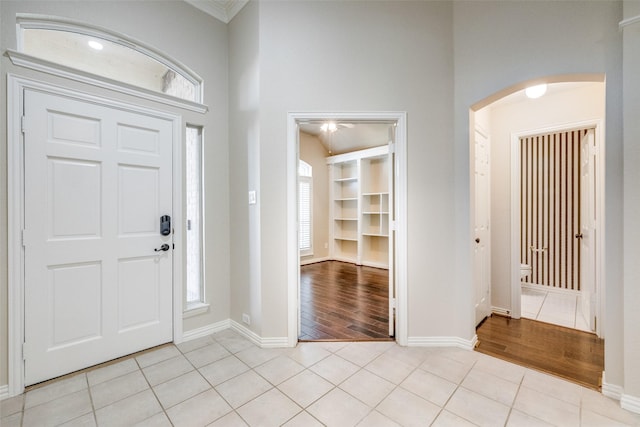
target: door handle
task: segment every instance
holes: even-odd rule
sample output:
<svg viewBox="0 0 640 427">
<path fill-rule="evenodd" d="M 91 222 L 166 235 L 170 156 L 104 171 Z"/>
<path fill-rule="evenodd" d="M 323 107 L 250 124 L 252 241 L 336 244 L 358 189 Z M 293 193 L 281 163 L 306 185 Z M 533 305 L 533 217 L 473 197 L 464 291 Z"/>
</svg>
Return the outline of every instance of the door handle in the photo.
<svg viewBox="0 0 640 427">
<path fill-rule="evenodd" d="M 577 233 L 579 234 L 575 234 L 575 238 L 580 239 L 584 238 L 583 237 L 583 234 L 581 233 Z"/>
<path fill-rule="evenodd" d="M 160 248 L 158 248 L 154 249 L 155 252 L 166 251 L 168 251 L 170 247 L 169 244 L 164 243 Z"/>
</svg>

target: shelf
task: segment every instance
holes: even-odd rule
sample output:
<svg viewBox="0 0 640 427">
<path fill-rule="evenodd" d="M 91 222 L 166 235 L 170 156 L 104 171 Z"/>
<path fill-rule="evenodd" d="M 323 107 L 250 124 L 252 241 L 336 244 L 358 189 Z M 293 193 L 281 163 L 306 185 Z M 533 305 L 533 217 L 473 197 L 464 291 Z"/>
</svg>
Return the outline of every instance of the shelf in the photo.
<svg viewBox="0 0 640 427">
<path fill-rule="evenodd" d="M 327 163 L 330 167 L 329 187 L 330 191 L 330 233 L 330 258 L 337 260 L 343 260 L 361 265 L 370 265 L 380 268 L 388 268 L 390 251 L 390 214 L 393 210 L 392 179 L 390 172 L 387 146 L 380 146 L 373 149 L 361 150 L 328 158 Z"/>
<path fill-rule="evenodd" d="M 350 237 L 334 236 L 334 240 L 348 241 L 352 241 L 357 242 L 358 239 L 355 237 Z"/>
<path fill-rule="evenodd" d="M 389 192 L 369 192 L 365 193 L 362 193 L 363 196 L 380 196 L 389 195 Z"/>
</svg>

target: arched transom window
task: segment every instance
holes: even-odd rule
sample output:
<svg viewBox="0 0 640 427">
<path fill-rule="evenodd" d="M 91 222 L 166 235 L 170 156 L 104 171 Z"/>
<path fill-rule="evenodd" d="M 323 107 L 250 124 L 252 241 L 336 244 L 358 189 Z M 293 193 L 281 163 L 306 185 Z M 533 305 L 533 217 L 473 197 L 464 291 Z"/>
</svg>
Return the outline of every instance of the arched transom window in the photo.
<svg viewBox="0 0 640 427">
<path fill-rule="evenodd" d="M 118 82 L 145 90 L 174 97 L 192 103 L 202 104 L 202 80 L 185 66 L 152 48 L 132 39 L 103 28 L 94 27 L 66 19 L 46 16 L 24 14 L 17 17 L 18 31 L 18 52 L 50 63 L 59 65 L 111 81 Z"/>
</svg>

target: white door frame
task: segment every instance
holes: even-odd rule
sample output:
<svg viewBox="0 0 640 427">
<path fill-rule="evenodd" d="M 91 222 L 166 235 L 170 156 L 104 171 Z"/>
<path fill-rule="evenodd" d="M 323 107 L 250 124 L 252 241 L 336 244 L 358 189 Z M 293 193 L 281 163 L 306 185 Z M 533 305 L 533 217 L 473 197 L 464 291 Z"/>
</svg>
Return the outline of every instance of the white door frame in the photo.
<svg viewBox="0 0 640 427">
<path fill-rule="evenodd" d="M 596 326 L 596 333 L 599 337 L 604 338 L 604 313 L 605 259 L 605 196 L 604 192 L 605 162 L 605 134 L 603 120 L 599 119 L 588 120 L 557 125 L 526 131 L 511 133 L 511 318 L 521 318 L 520 256 L 520 159 L 520 146 L 519 142 L 521 138 L 544 134 L 583 129 L 591 127 L 595 128 L 596 144 L 596 156 L 597 162 L 595 182 L 596 188 L 596 198 L 595 202 L 597 211 L 596 228 L 598 235 L 598 241 L 595 248 L 595 264 L 596 269 L 595 286 L 596 294 L 595 313 L 598 320 Z"/>
<path fill-rule="evenodd" d="M 331 120 L 340 121 L 387 121 L 396 123 L 395 176 L 395 204 L 396 214 L 394 227 L 396 247 L 395 252 L 396 261 L 395 270 L 396 302 L 396 332 L 395 337 L 398 344 L 406 346 L 408 337 L 407 315 L 407 145 L 406 112 L 294 112 L 288 113 L 287 124 L 287 266 L 288 300 L 288 345 L 292 347 L 298 343 L 298 319 L 299 259 L 297 213 L 298 206 L 297 201 L 298 135 L 298 123 L 305 121 Z"/>
<path fill-rule="evenodd" d="M 173 339 L 176 344 L 182 341 L 182 306 L 183 262 L 182 201 L 182 129 L 183 125 L 181 116 L 73 90 L 52 84 L 15 75 L 7 74 L 7 143 L 8 155 L 7 159 L 8 199 L 8 377 L 9 397 L 21 394 L 24 390 L 24 367 L 23 354 L 24 332 L 24 249 L 22 245 L 22 230 L 24 226 L 24 155 L 23 150 L 22 117 L 24 109 L 24 91 L 28 89 L 133 112 L 162 118 L 173 122 L 173 204 L 173 242 L 178 244 L 173 253 Z"/>
</svg>

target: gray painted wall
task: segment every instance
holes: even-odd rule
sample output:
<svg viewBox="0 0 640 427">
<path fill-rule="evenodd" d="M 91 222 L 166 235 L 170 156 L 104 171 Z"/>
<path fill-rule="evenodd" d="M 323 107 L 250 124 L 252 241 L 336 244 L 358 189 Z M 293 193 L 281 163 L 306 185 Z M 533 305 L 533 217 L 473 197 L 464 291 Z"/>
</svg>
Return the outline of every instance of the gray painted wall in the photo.
<svg viewBox="0 0 640 427">
<path fill-rule="evenodd" d="M 606 73 L 607 288 L 606 361 L 607 382 L 626 387 L 640 397 L 640 379 L 639 358 L 637 268 L 628 266 L 639 252 L 638 239 L 623 241 L 623 218 L 627 236 L 640 235 L 636 212 L 640 211 L 636 173 L 628 169 L 624 177 L 635 184 L 623 187 L 622 35 L 617 26 L 622 17 L 622 3 L 613 1 L 573 2 L 298 2 L 252 2 L 227 26 L 180 2 L 46 2 L 0 1 L 2 49 L 15 47 L 14 16 L 16 10 L 67 16 L 110 27 L 156 46 L 194 68 L 206 81 L 205 101 L 210 107 L 210 114 L 185 116 L 206 127 L 207 269 L 209 298 L 214 305 L 210 314 L 187 320 L 185 330 L 230 318 L 240 323 L 243 312 L 252 315 L 251 329 L 263 338 L 287 336 L 286 193 L 286 114 L 290 111 L 357 111 L 396 110 L 408 112 L 408 280 L 410 337 L 459 337 L 469 341 L 474 336 L 471 268 L 469 108 L 510 86 L 523 86 L 527 80 L 562 74 Z M 624 30 L 627 115 L 624 156 L 636 165 L 640 155 L 633 145 L 640 137 L 636 117 L 638 85 L 631 77 L 638 74 L 638 32 Z M 6 272 L 0 276 L 0 347 L 6 350 Z M 3 83 L 9 71 L 61 83 L 59 79 L 13 68 L 5 56 L 1 59 Z M 5 84 L 0 84 L 0 123 L 6 127 Z M 0 237 L 6 242 L 6 209 L 0 209 Z M 258 190 L 258 205 L 247 206 L 247 190 Z M 1 136 L 0 165 L 6 166 L 6 136 Z M 6 200 L 6 174 L 0 174 L 0 200 Z M 6 245 L 0 246 L 0 271 L 6 271 Z M 637 2 L 628 2 L 628 16 L 637 15 Z M 6 383 L 6 361 L 0 367 L 0 384 Z M 69 84 L 98 94 L 105 91 Z M 623 189 L 628 200 L 623 211 Z"/>
</svg>

